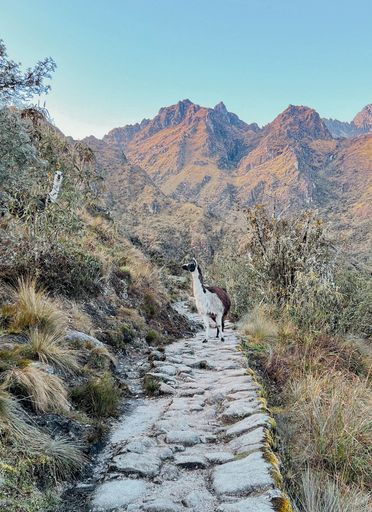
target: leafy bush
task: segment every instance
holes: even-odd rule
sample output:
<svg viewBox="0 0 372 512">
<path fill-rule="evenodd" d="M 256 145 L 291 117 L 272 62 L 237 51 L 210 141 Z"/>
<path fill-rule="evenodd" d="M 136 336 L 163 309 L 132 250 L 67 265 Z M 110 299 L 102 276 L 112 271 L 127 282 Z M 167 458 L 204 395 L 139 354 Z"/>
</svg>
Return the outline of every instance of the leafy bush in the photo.
<svg viewBox="0 0 372 512">
<path fill-rule="evenodd" d="M 264 304 L 273 310 L 276 317 L 286 317 L 304 331 L 336 333 L 349 331 L 369 334 L 372 323 L 372 280 L 366 272 L 352 268 L 345 257 L 341 257 L 335 249 L 334 242 L 328 238 L 326 226 L 313 212 L 300 213 L 287 218 L 270 216 L 266 210 L 259 206 L 247 212 L 247 222 L 248 234 L 241 242 L 239 247 L 229 241 L 217 253 L 211 269 L 214 276 L 228 289 L 233 301 L 233 314 L 241 316 L 258 304 Z"/>
</svg>

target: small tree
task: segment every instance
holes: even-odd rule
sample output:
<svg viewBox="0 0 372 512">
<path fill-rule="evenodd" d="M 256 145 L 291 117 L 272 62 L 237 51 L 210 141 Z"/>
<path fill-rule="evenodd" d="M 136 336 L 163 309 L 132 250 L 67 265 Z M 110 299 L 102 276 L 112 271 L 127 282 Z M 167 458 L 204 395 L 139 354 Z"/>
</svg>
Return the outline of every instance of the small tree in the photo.
<svg viewBox="0 0 372 512">
<path fill-rule="evenodd" d="M 28 100 L 35 95 L 39 95 L 43 93 L 48 93 L 51 85 L 45 84 L 45 80 L 50 79 L 52 74 L 56 68 L 56 64 L 52 58 L 48 57 L 37 63 L 33 68 L 29 68 L 23 71 L 21 67 L 21 64 L 9 59 L 4 41 L 0 39 L 0 106 L 8 104 L 22 102 Z"/>
<path fill-rule="evenodd" d="M 313 212 L 303 212 L 291 217 L 284 218 L 271 215 L 260 204 L 253 209 L 247 211 L 248 236 L 244 247 L 251 261 L 251 266 L 256 275 L 256 279 L 261 283 L 261 292 L 268 302 L 272 302 L 278 305 L 283 305 L 289 302 L 298 285 L 303 282 L 304 274 L 315 277 L 320 283 L 332 282 L 333 274 L 334 252 L 331 251 L 331 245 L 326 236 L 324 224 Z"/>
</svg>

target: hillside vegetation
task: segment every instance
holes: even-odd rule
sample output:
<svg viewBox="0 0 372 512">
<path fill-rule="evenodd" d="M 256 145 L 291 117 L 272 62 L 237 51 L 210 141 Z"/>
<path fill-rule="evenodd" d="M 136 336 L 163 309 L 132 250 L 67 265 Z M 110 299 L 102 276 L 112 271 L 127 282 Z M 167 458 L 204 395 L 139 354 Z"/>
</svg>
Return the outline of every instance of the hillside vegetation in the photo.
<svg viewBox="0 0 372 512">
<path fill-rule="evenodd" d="M 372 357 L 370 346 L 366 340 L 370 338 L 372 321 L 372 286 L 370 275 L 348 261 L 329 235 L 326 225 L 313 213 L 288 217 L 272 214 L 259 206 L 247 212 L 247 233 L 238 251 L 233 251 L 231 241 L 217 253 L 210 275 L 226 284 L 234 300 L 234 313 L 240 320 L 242 343 L 250 365 L 255 367 L 267 391 L 268 400 L 277 421 L 287 489 L 297 510 L 303 512 L 361 512 L 367 510 L 370 498 L 369 491 L 372 481 L 371 464 L 371 388 L 370 373 Z"/>
<path fill-rule="evenodd" d="M 117 416 L 126 390 L 124 380 L 117 365 L 118 358 L 134 350 L 146 351 L 149 342 L 162 346 L 188 327 L 170 306 L 172 282 L 119 230 L 101 199 L 103 195 L 102 175 L 94 154 L 86 145 L 68 140 L 51 124 L 46 111 L 26 104 L 16 108 L 8 106 L 8 102 L 25 101 L 31 93 L 47 89 L 45 82 L 55 66 L 47 59 L 45 67 L 35 67 L 26 81 L 19 66 L 7 58 L 5 47 L 1 45 L 2 83 L 9 86 L 1 90 L 3 103 L 0 113 L 0 240 L 0 509 L 14 512 L 55 511 L 64 482 L 90 470 L 89 461 L 107 431 L 109 418 Z M 58 198 L 53 198 L 51 192 L 58 172 L 62 177 Z"/>
<path fill-rule="evenodd" d="M 186 100 L 160 110 L 158 117 L 112 131 L 101 140 L 89 136 L 84 142 L 65 137 L 53 124 L 46 110 L 30 105 L 30 97 L 49 90 L 48 82 L 56 66 L 48 57 L 26 72 L 8 57 L 4 43 L 0 44 L 0 509 L 13 512 L 56 511 L 67 482 L 90 473 L 92 458 L 99 449 L 112 419 L 121 413 L 122 398 L 127 392 L 122 363 L 148 351 L 149 345 L 163 346 L 190 329 L 185 318 L 174 311 L 170 303 L 186 293 L 186 278 L 181 276 L 180 262 L 196 255 L 212 282 L 226 287 L 233 301 L 231 316 L 240 326 L 243 350 L 266 388 L 268 402 L 277 419 L 280 456 L 284 467 L 285 485 L 297 512 L 364 512 L 370 504 L 371 470 L 370 346 L 372 289 L 366 248 L 369 234 L 370 190 L 366 184 L 371 153 L 370 112 L 369 106 L 348 127 L 323 121 L 312 108 L 290 106 L 265 128 L 243 122 L 221 103 L 211 110 Z M 146 381 L 147 392 L 158 392 L 157 382 Z M 336 138 L 337 133 L 348 133 L 348 139 Z"/>
</svg>

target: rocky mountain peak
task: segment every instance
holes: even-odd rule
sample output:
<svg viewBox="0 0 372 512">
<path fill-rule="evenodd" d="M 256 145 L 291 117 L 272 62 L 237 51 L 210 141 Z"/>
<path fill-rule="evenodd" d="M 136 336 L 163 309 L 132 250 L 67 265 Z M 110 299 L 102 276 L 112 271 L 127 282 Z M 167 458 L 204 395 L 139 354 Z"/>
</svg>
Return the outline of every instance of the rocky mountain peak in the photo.
<svg viewBox="0 0 372 512">
<path fill-rule="evenodd" d="M 305 106 L 301 106 L 289 105 L 286 109 L 275 118 L 274 121 L 265 127 L 265 131 L 271 133 L 275 133 L 286 138 L 297 140 L 306 139 L 333 139 L 325 124 L 315 110 Z"/>
<path fill-rule="evenodd" d="M 356 115 L 353 120 L 353 124 L 359 129 L 363 130 L 364 132 L 366 131 L 370 131 L 372 128 L 372 103 L 367 105 L 357 114 Z"/>
</svg>

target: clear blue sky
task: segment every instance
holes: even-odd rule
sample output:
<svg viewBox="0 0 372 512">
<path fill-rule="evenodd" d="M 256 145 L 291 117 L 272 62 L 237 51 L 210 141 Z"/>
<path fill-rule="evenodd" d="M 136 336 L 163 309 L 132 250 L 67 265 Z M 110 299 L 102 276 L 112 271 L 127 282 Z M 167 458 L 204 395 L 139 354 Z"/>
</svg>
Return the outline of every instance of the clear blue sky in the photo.
<svg viewBox="0 0 372 512">
<path fill-rule="evenodd" d="M 223 99 L 228 109 L 248 122 L 268 123 L 289 104 L 304 104 L 314 108 L 323 116 L 349 120 L 366 104 L 372 101 L 372 0 L 66 0 L 0 0 L 0 36 L 5 40 L 11 57 L 27 65 L 44 56 L 52 56 L 58 65 L 47 100 L 47 105 L 58 126 L 67 134 L 79 137 L 91 134 L 101 136 L 111 128 L 154 116 L 160 108 L 186 98 L 206 106 L 213 106 Z"/>
</svg>

